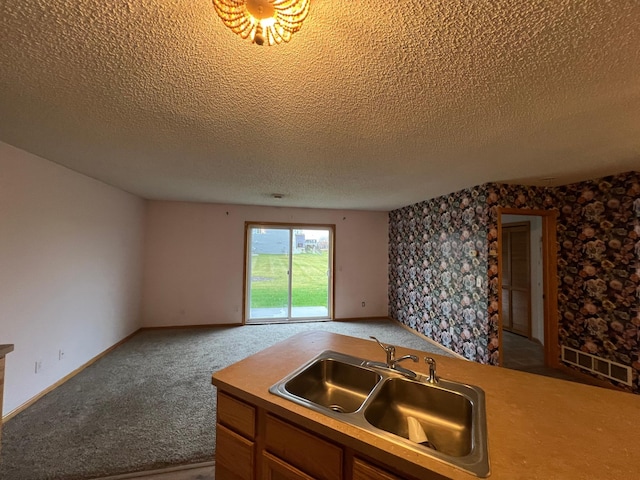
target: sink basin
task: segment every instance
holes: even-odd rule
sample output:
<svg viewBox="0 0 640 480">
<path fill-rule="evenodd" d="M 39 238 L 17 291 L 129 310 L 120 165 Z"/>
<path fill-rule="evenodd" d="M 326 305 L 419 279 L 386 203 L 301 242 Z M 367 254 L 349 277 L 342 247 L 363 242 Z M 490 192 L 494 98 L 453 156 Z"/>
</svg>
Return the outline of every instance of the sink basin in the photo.
<svg viewBox="0 0 640 480">
<path fill-rule="evenodd" d="M 439 452 L 456 457 L 469 456 L 473 447 L 473 404 L 470 398 L 458 392 L 427 384 L 423 384 L 394 377 L 383 384 L 364 412 L 365 419 L 373 426 L 403 438 L 409 439 L 408 424 L 408 417 L 416 418 L 430 441 Z"/>
<path fill-rule="evenodd" d="M 415 379 L 410 379 L 398 372 L 378 363 L 332 351 L 324 351 L 271 387 L 269 392 L 338 420 L 360 428 L 410 450 L 433 458 L 481 477 L 489 476 L 489 463 L 487 449 L 484 392 L 477 387 L 443 379 L 434 384 L 428 383 L 423 375 L 418 374 Z M 413 417 L 423 429 L 429 440 L 427 446 L 410 440 L 408 430 L 408 417 Z"/>
<path fill-rule="evenodd" d="M 374 371 L 346 361 L 333 358 L 322 358 L 314 362 L 290 380 L 285 383 L 284 389 L 291 394 L 319 406 L 327 408 L 340 413 L 347 413 L 356 412 L 382 377 Z"/>
</svg>

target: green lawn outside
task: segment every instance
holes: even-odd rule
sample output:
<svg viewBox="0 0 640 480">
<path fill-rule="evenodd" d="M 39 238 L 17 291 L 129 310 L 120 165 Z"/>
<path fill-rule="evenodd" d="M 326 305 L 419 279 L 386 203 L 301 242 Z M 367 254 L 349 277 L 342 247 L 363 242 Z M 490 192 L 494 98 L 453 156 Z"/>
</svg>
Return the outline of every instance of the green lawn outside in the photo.
<svg viewBox="0 0 640 480">
<path fill-rule="evenodd" d="M 288 302 L 288 254 L 258 254 L 252 256 L 251 275 L 251 308 L 287 307 Z M 303 253 L 293 255 L 293 272 L 292 307 L 321 306 L 328 306 L 328 253 L 324 252 L 319 254 Z"/>
</svg>

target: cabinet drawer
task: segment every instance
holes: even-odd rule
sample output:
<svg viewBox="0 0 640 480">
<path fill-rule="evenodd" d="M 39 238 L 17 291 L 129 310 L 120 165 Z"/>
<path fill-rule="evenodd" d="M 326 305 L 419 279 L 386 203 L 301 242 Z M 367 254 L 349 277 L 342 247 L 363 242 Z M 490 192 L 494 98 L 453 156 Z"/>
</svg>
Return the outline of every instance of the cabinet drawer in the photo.
<svg viewBox="0 0 640 480">
<path fill-rule="evenodd" d="M 353 471 L 352 480 L 402 480 L 401 478 L 388 472 L 361 459 L 356 457 L 353 463 Z"/>
<path fill-rule="evenodd" d="M 342 478 L 343 464 L 343 453 L 342 448 L 309 433 L 271 415 L 266 415 L 265 430 L 265 446 L 267 450 L 297 468 L 319 480 L 338 480 Z"/>
<path fill-rule="evenodd" d="M 282 460 L 272 455 L 267 452 L 263 452 L 262 459 L 262 480 L 314 480 L 314 479 L 298 469 L 288 464 Z"/>
<path fill-rule="evenodd" d="M 252 480 L 255 466 L 255 462 L 254 443 L 221 425 L 217 423 L 216 428 L 215 477 L 218 480 Z"/>
<path fill-rule="evenodd" d="M 250 439 L 255 439 L 255 430 L 256 408 L 242 401 L 228 395 L 218 390 L 217 401 L 217 422 L 226 426 Z"/>
</svg>

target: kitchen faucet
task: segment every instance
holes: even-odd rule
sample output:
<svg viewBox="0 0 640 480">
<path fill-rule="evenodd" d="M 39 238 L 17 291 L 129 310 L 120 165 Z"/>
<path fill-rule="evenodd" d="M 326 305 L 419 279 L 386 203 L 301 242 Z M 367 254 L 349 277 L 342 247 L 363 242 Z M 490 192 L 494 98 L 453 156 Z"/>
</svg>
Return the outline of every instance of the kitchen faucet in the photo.
<svg viewBox="0 0 640 480">
<path fill-rule="evenodd" d="M 398 365 L 401 362 L 405 360 L 411 360 L 417 363 L 418 361 L 418 357 L 414 355 L 405 355 L 396 359 L 395 354 L 395 346 L 391 345 L 386 345 L 381 342 L 374 336 L 370 336 L 371 339 L 375 340 L 386 353 L 386 367 L 395 371 L 397 371 L 408 377 L 412 378 L 416 378 L 417 374 L 414 372 Z"/>
</svg>

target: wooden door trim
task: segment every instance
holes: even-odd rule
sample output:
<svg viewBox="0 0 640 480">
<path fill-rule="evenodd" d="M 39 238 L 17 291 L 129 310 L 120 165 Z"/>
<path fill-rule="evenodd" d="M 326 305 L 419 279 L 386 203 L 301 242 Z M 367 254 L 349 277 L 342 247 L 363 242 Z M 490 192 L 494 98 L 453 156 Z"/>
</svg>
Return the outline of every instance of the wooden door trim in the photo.
<svg viewBox="0 0 640 480">
<path fill-rule="evenodd" d="M 498 285 L 502 286 L 502 215 L 518 215 L 539 216 L 542 220 L 543 277 L 544 310 L 544 357 L 545 365 L 556 369 L 560 365 L 559 356 L 558 331 L 558 305 L 557 282 L 557 247 L 556 243 L 558 210 L 523 209 L 498 207 L 497 212 L 498 272 Z M 498 330 L 499 352 L 499 364 L 503 366 L 502 303 L 501 290 L 498 296 Z"/>
<path fill-rule="evenodd" d="M 542 216 L 543 224 L 543 272 L 544 290 L 545 343 L 544 347 L 545 353 L 545 365 L 556 368 L 560 365 L 559 352 L 558 327 L 558 293 L 557 270 L 557 221 L 558 211 L 549 211 L 546 216 Z"/>
</svg>

